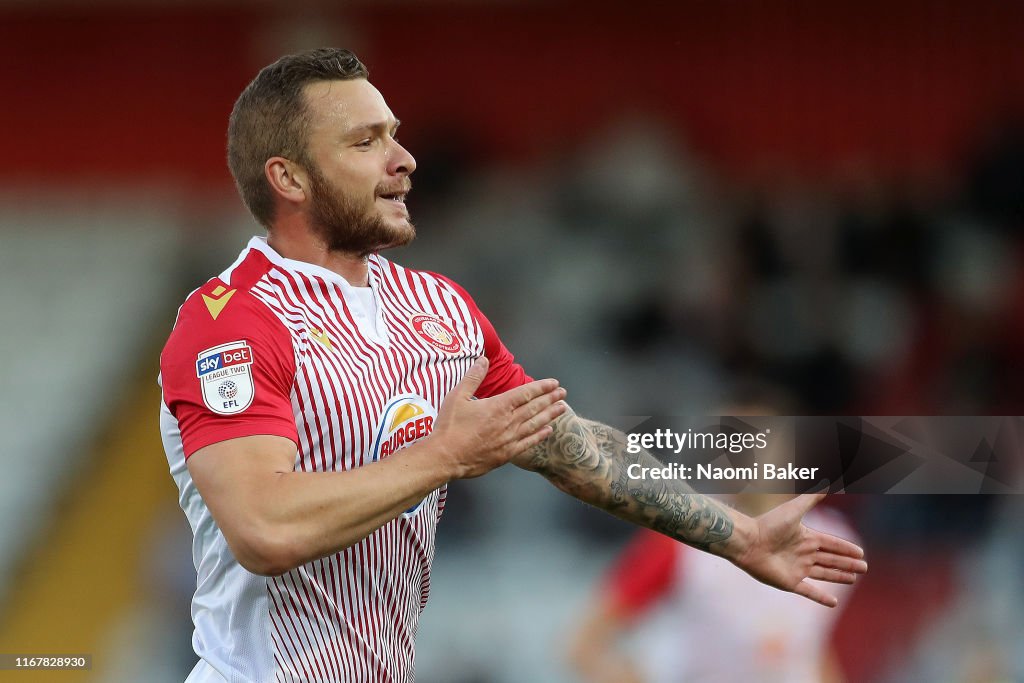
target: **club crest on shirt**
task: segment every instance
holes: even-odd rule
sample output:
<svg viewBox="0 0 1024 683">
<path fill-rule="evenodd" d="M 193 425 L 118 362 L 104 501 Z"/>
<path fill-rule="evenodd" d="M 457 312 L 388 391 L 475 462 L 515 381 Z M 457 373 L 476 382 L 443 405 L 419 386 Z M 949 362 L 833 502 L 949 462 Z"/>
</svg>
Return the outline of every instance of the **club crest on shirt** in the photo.
<svg viewBox="0 0 1024 683">
<path fill-rule="evenodd" d="M 435 315 L 421 313 L 411 317 L 410 322 L 417 335 L 432 346 L 448 353 L 457 353 L 461 348 L 460 340 L 450 325 L 439 317 Z"/>
<path fill-rule="evenodd" d="M 204 402 L 209 409 L 221 415 L 229 415 L 241 412 L 250 406 L 254 397 L 254 384 L 251 368 L 254 359 L 252 350 L 246 341 L 240 340 L 217 346 L 200 352 L 197 357 L 196 369 Z"/>
</svg>

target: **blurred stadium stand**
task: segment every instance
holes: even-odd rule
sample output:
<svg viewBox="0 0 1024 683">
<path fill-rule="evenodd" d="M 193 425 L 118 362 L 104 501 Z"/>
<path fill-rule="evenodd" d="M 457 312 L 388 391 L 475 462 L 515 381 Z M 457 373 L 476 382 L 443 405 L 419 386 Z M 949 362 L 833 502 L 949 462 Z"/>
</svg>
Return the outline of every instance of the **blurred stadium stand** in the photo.
<svg viewBox="0 0 1024 683">
<path fill-rule="evenodd" d="M 223 0 L 216 3 L 0 3 L 0 88 L 14 104 L 0 108 L 0 222 L 1 310 L 0 431 L 0 524 L 0 653 L 28 647 L 94 652 L 94 676 L 59 680 L 179 682 L 190 665 L 187 604 L 192 580 L 185 527 L 158 442 L 155 397 L 156 352 L 185 293 L 229 263 L 253 229 L 234 193 L 224 161 L 224 130 L 233 99 L 258 68 L 284 52 L 329 42 L 354 47 L 403 123 L 402 139 L 420 162 L 410 203 L 421 238 L 394 259 L 448 274 L 468 287 L 531 374 L 559 376 L 580 413 L 612 421 L 635 414 L 713 412 L 738 382 L 757 380 L 779 386 L 815 414 L 1021 414 L 1024 398 L 1024 11 L 1022 3 L 840 2 L 798 6 L 782 3 L 591 3 L 395 2 L 303 3 L 288 7 Z M 873 566 L 839 625 L 837 648 L 849 680 L 880 683 L 950 679 L 985 683 L 1024 680 L 1020 649 L 1023 560 L 1019 501 L 969 496 L 941 499 L 874 496 L 840 501 L 863 534 Z M 439 538 L 433 593 L 420 630 L 418 679 L 424 683 L 566 681 L 559 634 L 626 530 L 616 522 L 563 497 L 535 476 L 505 470 L 454 486 Z"/>
<path fill-rule="evenodd" d="M 9 201 L 0 205 L 0 233 L 3 237 L 0 263 L 6 286 L 0 289 L 0 310 L 5 320 L 0 371 L 0 451 L 4 456 L 5 477 L 0 478 L 0 516 L 19 523 L 0 526 L 0 590 L 9 587 L 13 562 L 40 531 L 52 501 L 39 492 L 61 492 L 72 486 L 86 465 L 78 453 L 112 412 L 110 400 L 122 392 L 136 371 L 154 322 L 167 314 L 158 305 L 168 298 L 174 275 L 168 254 L 176 252 L 179 230 L 155 210 L 136 214 L 123 208 L 89 206 L 85 201 L 79 204 L 20 206 Z"/>
</svg>

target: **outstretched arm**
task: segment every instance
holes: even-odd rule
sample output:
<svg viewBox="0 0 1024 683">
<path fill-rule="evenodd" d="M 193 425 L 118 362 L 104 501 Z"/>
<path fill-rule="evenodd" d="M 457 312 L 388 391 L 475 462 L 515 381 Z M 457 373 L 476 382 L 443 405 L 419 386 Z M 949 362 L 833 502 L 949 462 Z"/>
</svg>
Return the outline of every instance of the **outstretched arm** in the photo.
<svg viewBox="0 0 1024 683">
<path fill-rule="evenodd" d="M 806 578 L 849 584 L 868 569 L 861 548 L 848 541 L 807 528 L 801 522 L 805 513 L 823 498 L 825 494 L 809 494 L 795 498 L 754 519 L 696 492 L 682 481 L 674 480 L 630 479 L 627 468 L 635 462 L 646 468 L 664 466 L 648 452 L 628 453 L 624 433 L 597 422 L 581 418 L 569 409 L 553 423 L 554 434 L 513 460 L 518 466 L 538 472 L 568 494 L 626 520 L 644 526 L 705 551 L 725 557 L 763 583 L 798 594 L 831 608 L 837 604 L 836 598 Z"/>
</svg>

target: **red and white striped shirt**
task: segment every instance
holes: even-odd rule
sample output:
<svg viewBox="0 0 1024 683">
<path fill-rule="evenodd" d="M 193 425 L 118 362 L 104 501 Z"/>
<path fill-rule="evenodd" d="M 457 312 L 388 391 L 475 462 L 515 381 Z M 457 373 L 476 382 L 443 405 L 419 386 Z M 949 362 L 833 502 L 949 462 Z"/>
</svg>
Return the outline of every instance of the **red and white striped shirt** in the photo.
<svg viewBox="0 0 1024 683">
<path fill-rule="evenodd" d="M 194 532 L 193 555 L 199 582 L 192 606 L 196 654 L 229 681 L 411 682 L 414 676 L 414 643 L 419 616 L 428 596 L 436 526 L 444 507 L 446 486 L 353 546 L 274 578 L 251 574 L 236 561 L 189 476 L 185 460 L 200 447 L 246 435 L 273 434 L 296 442 L 295 471 L 346 471 L 387 456 L 429 434 L 441 403 L 480 354 L 490 358 L 489 373 L 476 395 L 492 396 L 529 380 L 466 292 L 440 275 L 403 268 L 375 254 L 368 259 L 369 281 L 375 306 L 359 305 L 359 291 L 331 270 L 281 257 L 261 238 L 253 238 L 232 267 L 191 294 L 179 311 L 175 327 L 161 355 L 162 434 L 170 469 L 179 489 L 179 499 Z"/>
</svg>

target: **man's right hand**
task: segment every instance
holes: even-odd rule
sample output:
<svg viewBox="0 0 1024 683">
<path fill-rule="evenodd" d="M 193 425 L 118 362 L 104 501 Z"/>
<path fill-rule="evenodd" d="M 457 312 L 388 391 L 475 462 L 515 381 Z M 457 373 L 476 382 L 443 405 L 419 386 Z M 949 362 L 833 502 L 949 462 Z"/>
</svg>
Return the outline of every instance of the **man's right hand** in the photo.
<svg viewBox="0 0 1024 683">
<path fill-rule="evenodd" d="M 238 561 L 250 572 L 275 576 L 355 544 L 453 478 L 479 476 L 546 438 L 551 432 L 550 422 L 567 408 L 559 401 L 565 394 L 554 379 L 533 382 L 488 399 L 470 400 L 486 375 L 487 362 L 479 359 L 443 402 L 431 435 L 384 459 L 348 470 L 320 472 L 295 471 L 296 445 L 292 440 L 276 436 L 254 435 L 224 440 L 197 450 L 187 461 L 188 471 Z"/>
<path fill-rule="evenodd" d="M 566 411 L 567 407 L 562 400 L 567 394 L 555 379 L 538 380 L 486 399 L 473 400 L 474 393 L 486 377 L 489 362 L 484 356 L 476 360 L 462 380 L 444 399 L 431 435 L 427 439 L 445 453 L 454 478 L 476 477 L 504 464 L 542 441 L 552 434 L 551 422 Z"/>
</svg>

